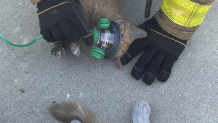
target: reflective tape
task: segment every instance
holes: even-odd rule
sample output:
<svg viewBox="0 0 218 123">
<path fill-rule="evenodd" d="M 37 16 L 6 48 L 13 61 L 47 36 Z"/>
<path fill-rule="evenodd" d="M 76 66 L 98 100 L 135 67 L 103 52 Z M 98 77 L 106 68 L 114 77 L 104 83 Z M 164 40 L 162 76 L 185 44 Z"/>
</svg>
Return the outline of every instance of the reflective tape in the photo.
<svg viewBox="0 0 218 123">
<path fill-rule="evenodd" d="M 166 15 L 175 23 L 182 26 L 187 27 L 192 27 L 200 25 L 202 23 L 203 23 L 205 17 L 210 8 L 211 8 L 212 4 L 210 5 L 201 5 L 197 3 L 193 2 L 189 0 L 162 0 L 161 8 Z"/>
</svg>

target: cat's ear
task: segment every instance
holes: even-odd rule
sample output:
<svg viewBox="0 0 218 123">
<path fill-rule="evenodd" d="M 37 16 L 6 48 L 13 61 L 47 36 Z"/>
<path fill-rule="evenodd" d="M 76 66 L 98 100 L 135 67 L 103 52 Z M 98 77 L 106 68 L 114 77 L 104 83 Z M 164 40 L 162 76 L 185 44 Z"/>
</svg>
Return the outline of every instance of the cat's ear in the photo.
<svg viewBox="0 0 218 123">
<path fill-rule="evenodd" d="M 122 70 L 122 64 L 120 60 L 120 58 L 113 58 L 112 60 L 113 62 L 119 70 Z"/>
<path fill-rule="evenodd" d="M 139 28 L 132 25 L 131 25 L 130 29 L 132 41 L 133 40 L 140 38 L 143 38 L 147 36 L 147 33 L 143 30 Z"/>
</svg>

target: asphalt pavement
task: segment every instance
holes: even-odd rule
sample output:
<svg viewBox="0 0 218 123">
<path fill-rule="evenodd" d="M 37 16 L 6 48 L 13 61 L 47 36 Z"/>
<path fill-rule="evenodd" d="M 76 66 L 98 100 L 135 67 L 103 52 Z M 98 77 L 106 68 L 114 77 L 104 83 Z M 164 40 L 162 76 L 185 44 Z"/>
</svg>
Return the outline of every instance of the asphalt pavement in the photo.
<svg viewBox="0 0 218 123">
<path fill-rule="evenodd" d="M 150 117 L 151 123 L 218 123 L 218 26 L 217 22 L 218 16 L 218 4 L 216 0 L 204 22 L 197 31 L 190 39 L 185 50 L 173 68 L 171 78 L 165 83 L 156 81 L 150 86 L 146 85 L 142 80 L 136 81 L 130 74 L 133 66 L 139 57 L 135 58 L 132 62 L 122 68 L 124 70 L 118 70 L 112 62 L 108 60 L 96 60 L 90 56 L 89 49 L 83 46 L 81 57 L 77 58 L 68 52 L 59 59 L 51 55 L 50 51 L 53 46 L 42 39 L 30 47 L 24 48 L 15 48 L 8 45 L 0 39 L 0 96 L 0 123 L 59 123 L 52 118 L 47 109 L 50 106 L 54 103 L 70 101 L 82 104 L 91 110 L 98 118 L 102 118 L 106 117 L 112 123 L 131 123 L 131 110 L 138 101 L 148 101 L 151 108 L 151 115 Z M 0 0 L 0 33 L 4 35 L 8 40 L 19 44 L 29 42 L 40 35 L 39 23 L 36 13 L 37 9 L 27 0 Z M 120 11 L 123 16 L 124 20 L 136 25 L 143 23 L 146 19 L 143 17 L 144 13 L 145 0 L 117 0 Z M 152 15 L 160 8 L 160 0 L 153 0 Z"/>
</svg>

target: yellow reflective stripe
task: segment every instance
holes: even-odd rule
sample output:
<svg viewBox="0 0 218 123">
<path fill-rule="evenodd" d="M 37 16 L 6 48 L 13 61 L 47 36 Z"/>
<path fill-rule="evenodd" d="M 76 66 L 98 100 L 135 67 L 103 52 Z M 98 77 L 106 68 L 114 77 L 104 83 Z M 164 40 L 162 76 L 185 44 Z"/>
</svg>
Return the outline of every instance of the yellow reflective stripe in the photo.
<svg viewBox="0 0 218 123">
<path fill-rule="evenodd" d="M 126 53 L 131 59 L 131 55 L 127 52 Z"/>
<path fill-rule="evenodd" d="M 68 2 L 64 2 L 54 6 L 47 9 L 37 14 L 39 15 L 45 13 L 45 12 L 50 10 L 54 8 L 62 5 L 67 3 L 71 3 L 69 0 Z"/>
<path fill-rule="evenodd" d="M 83 36 L 83 38 L 87 38 L 93 34 L 91 33 L 86 36 Z"/>
<path fill-rule="evenodd" d="M 149 29 L 152 31 L 158 34 L 163 36 L 176 42 L 186 47 L 186 44 L 182 43 L 181 42 L 177 40 L 167 36 L 159 32 L 152 29 Z"/>
<path fill-rule="evenodd" d="M 212 4 L 210 5 L 201 5 L 197 3 L 193 2 L 189 0 L 162 0 L 161 8 L 166 15 L 175 23 L 182 26 L 187 27 L 192 27 L 200 25 L 204 20 L 206 15 L 210 8 L 211 8 Z"/>
</svg>

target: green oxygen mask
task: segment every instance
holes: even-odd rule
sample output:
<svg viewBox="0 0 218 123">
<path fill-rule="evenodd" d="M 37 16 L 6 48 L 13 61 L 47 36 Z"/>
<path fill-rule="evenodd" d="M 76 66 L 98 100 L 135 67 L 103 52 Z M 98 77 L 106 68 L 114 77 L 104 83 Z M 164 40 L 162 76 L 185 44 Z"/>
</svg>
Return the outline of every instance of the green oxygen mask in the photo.
<svg viewBox="0 0 218 123">
<path fill-rule="evenodd" d="M 104 58 L 107 59 L 112 59 L 116 55 L 119 50 L 121 42 L 121 32 L 120 27 L 117 23 L 113 21 L 109 21 L 108 18 L 99 18 L 97 22 L 97 27 L 90 30 L 93 36 L 93 47 L 91 50 L 91 56 L 93 56 L 95 58 L 100 60 Z"/>
</svg>

